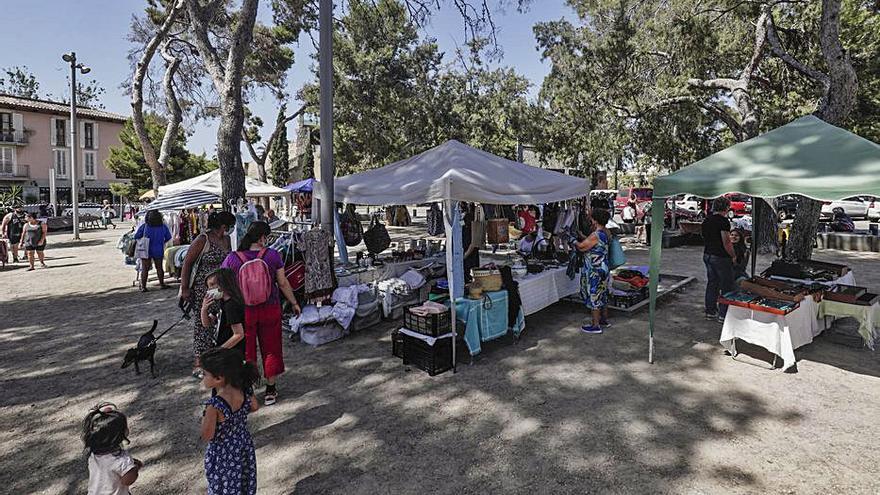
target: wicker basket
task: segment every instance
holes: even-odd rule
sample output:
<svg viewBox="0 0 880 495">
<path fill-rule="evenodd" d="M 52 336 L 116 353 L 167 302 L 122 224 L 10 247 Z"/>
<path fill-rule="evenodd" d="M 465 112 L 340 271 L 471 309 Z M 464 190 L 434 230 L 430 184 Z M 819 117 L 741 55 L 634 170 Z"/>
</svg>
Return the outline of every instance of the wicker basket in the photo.
<svg viewBox="0 0 880 495">
<path fill-rule="evenodd" d="M 488 292 L 499 291 L 502 287 L 502 279 L 500 271 L 496 269 L 480 268 L 471 269 L 474 281 L 479 282 L 480 286 L 484 292 Z"/>
</svg>

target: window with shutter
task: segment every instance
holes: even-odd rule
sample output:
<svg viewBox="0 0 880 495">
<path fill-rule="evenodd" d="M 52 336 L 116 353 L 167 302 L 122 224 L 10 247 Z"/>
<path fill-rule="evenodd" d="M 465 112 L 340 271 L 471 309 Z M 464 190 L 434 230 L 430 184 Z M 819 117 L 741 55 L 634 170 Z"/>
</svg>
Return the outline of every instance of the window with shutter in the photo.
<svg viewBox="0 0 880 495">
<path fill-rule="evenodd" d="M 96 160 L 96 156 L 95 152 L 90 151 L 86 151 L 84 154 L 83 164 L 84 168 L 84 177 L 89 178 L 95 178 L 96 174 L 96 169 L 95 164 Z"/>
<path fill-rule="evenodd" d="M 55 124 L 54 141 L 56 146 L 67 146 L 67 121 L 63 119 L 55 119 Z"/>
<path fill-rule="evenodd" d="M 67 178 L 67 168 L 68 154 L 66 150 L 61 149 L 53 150 L 54 163 L 56 174 L 59 178 Z"/>
<path fill-rule="evenodd" d="M 95 149 L 94 140 L 94 123 L 85 122 L 83 126 L 83 147 L 86 149 Z"/>
<path fill-rule="evenodd" d="M 13 114 L 11 113 L 0 112 L 0 142 L 14 142 L 13 128 Z"/>
<path fill-rule="evenodd" d="M 9 175 L 14 174 L 14 148 L 10 147 L 0 147 L 0 174 Z"/>
</svg>

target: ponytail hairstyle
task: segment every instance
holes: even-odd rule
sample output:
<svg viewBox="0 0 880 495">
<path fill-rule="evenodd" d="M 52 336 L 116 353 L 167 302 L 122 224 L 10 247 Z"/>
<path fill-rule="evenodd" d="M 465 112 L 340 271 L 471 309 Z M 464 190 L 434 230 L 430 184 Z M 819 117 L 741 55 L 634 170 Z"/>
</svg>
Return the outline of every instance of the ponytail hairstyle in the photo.
<svg viewBox="0 0 880 495">
<path fill-rule="evenodd" d="M 244 392 L 251 390 L 259 380 L 259 371 L 253 363 L 245 361 L 240 351 L 232 349 L 217 347 L 209 350 L 201 354 L 200 361 L 202 369 L 217 377 L 221 377 L 225 380 L 226 384 Z"/>
<path fill-rule="evenodd" d="M 251 223 L 246 233 L 239 242 L 238 247 L 238 251 L 249 251 L 251 244 L 258 242 L 262 237 L 271 235 L 271 229 L 268 223 L 263 221 L 256 221 Z"/>
<path fill-rule="evenodd" d="M 243 306 L 244 304 L 243 298 L 237 280 L 237 276 L 235 272 L 228 268 L 220 268 L 210 273 L 206 278 L 206 281 L 212 278 L 214 278 L 220 288 L 224 293 L 229 295 L 234 301 Z"/>
<path fill-rule="evenodd" d="M 113 403 L 105 402 L 97 405 L 91 409 L 83 420 L 81 437 L 87 452 L 96 455 L 118 452 L 122 447 L 123 442 L 129 443 L 128 434 L 127 416 L 120 412 Z"/>
</svg>

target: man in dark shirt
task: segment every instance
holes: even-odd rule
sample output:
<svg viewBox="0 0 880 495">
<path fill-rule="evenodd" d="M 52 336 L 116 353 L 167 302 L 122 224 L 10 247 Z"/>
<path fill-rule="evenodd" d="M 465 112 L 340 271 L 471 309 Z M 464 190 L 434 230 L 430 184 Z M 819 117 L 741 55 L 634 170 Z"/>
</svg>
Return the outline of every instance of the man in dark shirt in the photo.
<svg viewBox="0 0 880 495">
<path fill-rule="evenodd" d="M 713 212 L 702 224 L 702 236 L 705 244 L 703 258 L 707 273 L 707 283 L 705 295 L 705 307 L 706 319 L 716 319 L 723 322 L 727 311 L 727 305 L 718 305 L 718 296 L 734 289 L 733 269 L 732 258 L 735 257 L 730 237 L 731 226 L 727 216 L 730 209 L 730 201 L 722 196 L 712 201 Z"/>
</svg>

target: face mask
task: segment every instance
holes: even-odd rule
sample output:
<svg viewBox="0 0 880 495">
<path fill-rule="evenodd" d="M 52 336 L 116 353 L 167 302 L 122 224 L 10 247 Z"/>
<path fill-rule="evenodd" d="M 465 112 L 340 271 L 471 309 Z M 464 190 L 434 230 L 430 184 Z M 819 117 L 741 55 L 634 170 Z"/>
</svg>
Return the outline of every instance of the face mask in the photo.
<svg viewBox="0 0 880 495">
<path fill-rule="evenodd" d="M 207 295 L 214 299 L 214 300 L 218 300 L 222 299 L 223 293 L 221 289 L 217 288 L 212 288 L 207 291 Z"/>
</svg>

